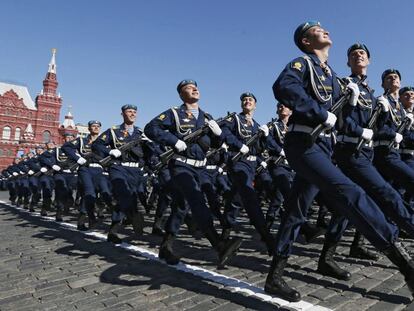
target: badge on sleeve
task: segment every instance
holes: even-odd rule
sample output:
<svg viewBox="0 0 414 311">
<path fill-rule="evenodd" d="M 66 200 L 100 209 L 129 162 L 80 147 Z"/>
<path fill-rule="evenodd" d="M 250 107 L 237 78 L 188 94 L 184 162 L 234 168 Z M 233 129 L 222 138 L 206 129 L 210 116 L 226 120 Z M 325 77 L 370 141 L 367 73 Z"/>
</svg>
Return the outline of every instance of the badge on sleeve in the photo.
<svg viewBox="0 0 414 311">
<path fill-rule="evenodd" d="M 161 114 L 158 118 L 161 122 L 162 121 L 165 119 L 166 119 L 167 116 L 165 114 Z"/>
<path fill-rule="evenodd" d="M 299 70 L 297 71 L 302 71 L 303 66 L 302 65 L 300 62 L 296 62 L 292 63 L 291 67 L 294 69 Z"/>
<path fill-rule="evenodd" d="M 107 134 L 103 134 L 101 137 L 101 140 L 105 141 L 107 136 L 105 135 Z"/>
</svg>

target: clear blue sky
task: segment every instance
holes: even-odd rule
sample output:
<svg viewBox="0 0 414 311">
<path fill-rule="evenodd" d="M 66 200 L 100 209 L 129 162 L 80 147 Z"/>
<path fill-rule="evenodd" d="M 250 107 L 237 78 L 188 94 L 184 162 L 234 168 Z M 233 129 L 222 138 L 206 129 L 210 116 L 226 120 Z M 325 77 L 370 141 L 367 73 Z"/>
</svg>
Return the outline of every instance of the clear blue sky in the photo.
<svg viewBox="0 0 414 311">
<path fill-rule="evenodd" d="M 151 1 L 127 0 L 120 1 L 76 0 L 67 1 L 31 0 L 3 1 L 0 23 L 3 30 L 0 51 L 0 81 L 11 80 L 27 84 L 33 99 L 40 90 L 51 54 L 51 48 L 57 48 L 57 70 L 60 92 L 63 98 L 62 118 L 70 104 L 76 122 L 85 123 L 91 119 L 100 119 L 105 127 L 120 123 L 120 107 L 124 104 L 137 104 L 139 112 L 137 125 L 142 126 L 163 110 L 181 103 L 175 88 L 180 79 L 191 78 L 197 80 L 201 94 L 201 107 L 217 118 L 229 111 L 239 111 L 239 95 L 245 91 L 252 91 L 259 100 L 255 119 L 261 123 L 268 121 L 274 115 L 275 103 L 271 87 L 278 74 L 291 59 L 301 55 L 293 42 L 293 33 L 298 24 L 307 20 L 319 20 L 331 34 L 334 44 L 331 50 L 329 63 L 341 77 L 350 73 L 346 64 L 346 49 L 355 42 L 364 42 L 371 51 L 371 63 L 368 73 L 368 83 L 380 94 L 380 76 L 383 70 L 390 67 L 399 69 L 403 77 L 402 85 L 414 85 L 413 36 L 413 23 L 414 1 L 276 1 L 226 0 L 193 1 L 155 0 Z"/>
</svg>

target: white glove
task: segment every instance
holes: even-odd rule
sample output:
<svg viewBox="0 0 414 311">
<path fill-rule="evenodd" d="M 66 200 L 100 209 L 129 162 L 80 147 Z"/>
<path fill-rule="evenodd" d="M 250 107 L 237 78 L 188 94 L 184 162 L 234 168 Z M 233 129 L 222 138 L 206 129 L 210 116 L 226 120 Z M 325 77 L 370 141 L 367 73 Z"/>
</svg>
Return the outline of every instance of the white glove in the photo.
<svg viewBox="0 0 414 311">
<path fill-rule="evenodd" d="M 373 131 L 372 129 L 364 128 L 363 127 L 363 131 L 361 136 L 364 140 L 368 142 L 372 140 L 373 135 Z"/>
<path fill-rule="evenodd" d="M 219 136 L 221 135 L 222 131 L 221 129 L 215 120 L 210 120 L 207 122 L 208 126 L 214 135 Z"/>
<path fill-rule="evenodd" d="M 263 125 L 262 125 L 258 128 L 262 131 L 263 131 L 265 136 L 267 137 L 269 134 L 269 129 L 267 125 L 265 124 Z"/>
<path fill-rule="evenodd" d="M 12 175 L 14 176 L 18 176 L 18 173 L 17 172 L 13 172 Z"/>
<path fill-rule="evenodd" d="M 352 82 L 351 82 L 347 85 L 347 89 L 352 91 L 352 94 L 350 98 L 349 104 L 354 107 L 357 105 L 359 94 L 360 96 L 360 91 L 358 86 L 356 83 Z"/>
<path fill-rule="evenodd" d="M 77 161 L 78 164 L 80 165 L 84 165 L 87 161 L 85 158 L 81 157 L 79 157 Z"/>
<path fill-rule="evenodd" d="M 328 116 L 326 120 L 325 120 L 323 124 L 327 127 L 329 128 L 333 128 L 335 125 L 337 119 L 336 115 L 328 111 Z"/>
<path fill-rule="evenodd" d="M 57 172 L 61 170 L 61 167 L 57 165 L 53 165 L 52 168 L 53 170 L 57 171 Z"/>
<path fill-rule="evenodd" d="M 390 104 L 387 98 L 386 99 L 383 95 L 379 97 L 378 96 L 377 103 L 381 105 L 382 107 L 383 112 L 388 112 L 390 108 Z"/>
<path fill-rule="evenodd" d="M 406 115 L 406 119 L 407 117 L 410 121 L 410 123 L 408 127 L 408 128 L 411 127 L 411 126 L 414 122 L 414 115 L 411 113 L 407 113 Z"/>
<path fill-rule="evenodd" d="M 174 146 L 178 152 L 181 152 L 187 149 L 187 146 L 185 142 L 181 140 L 178 140 Z"/>
<path fill-rule="evenodd" d="M 221 174 L 223 173 L 223 168 L 219 167 L 218 169 L 218 173 Z"/>
<path fill-rule="evenodd" d="M 394 141 L 398 144 L 403 140 L 403 136 L 399 133 L 396 133 L 396 137 L 395 135 Z"/>
<path fill-rule="evenodd" d="M 281 156 L 286 157 L 284 150 L 285 149 L 282 149 L 279 154 Z"/>
<path fill-rule="evenodd" d="M 46 173 L 47 172 L 47 168 L 45 167 L 43 167 L 39 170 L 43 173 Z"/>
<path fill-rule="evenodd" d="M 247 154 L 249 151 L 249 147 L 246 145 L 244 143 L 240 149 L 240 152 L 243 154 Z"/>
<path fill-rule="evenodd" d="M 28 173 L 28 175 L 33 175 L 34 173 L 34 171 L 33 170 L 29 170 Z"/>
<path fill-rule="evenodd" d="M 23 171 L 19 171 L 19 173 L 20 175 L 24 175 L 25 173 Z"/>
<path fill-rule="evenodd" d="M 260 164 L 260 166 L 262 166 L 265 170 L 267 168 L 268 164 L 264 161 L 263 160 Z"/>
<path fill-rule="evenodd" d="M 118 149 L 111 149 L 109 153 L 109 155 L 113 156 L 115 158 L 119 158 L 121 155 L 122 154 L 120 150 Z"/>
</svg>

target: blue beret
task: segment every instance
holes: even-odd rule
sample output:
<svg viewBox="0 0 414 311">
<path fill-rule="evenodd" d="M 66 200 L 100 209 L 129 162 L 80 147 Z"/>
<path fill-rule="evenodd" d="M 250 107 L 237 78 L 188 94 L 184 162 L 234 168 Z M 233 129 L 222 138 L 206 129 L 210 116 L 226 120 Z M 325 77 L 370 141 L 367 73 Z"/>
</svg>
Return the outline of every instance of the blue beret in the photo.
<svg viewBox="0 0 414 311">
<path fill-rule="evenodd" d="M 385 77 L 390 74 L 393 74 L 394 73 L 398 75 L 401 81 L 401 75 L 399 71 L 395 69 L 388 69 L 384 71 L 381 77 L 383 83 L 385 78 Z"/>
<path fill-rule="evenodd" d="M 43 149 L 45 148 L 41 145 L 37 145 L 36 148 L 37 149 Z"/>
<path fill-rule="evenodd" d="M 414 88 L 410 86 L 408 86 L 401 88 L 399 91 L 399 95 L 401 95 L 405 92 L 410 91 L 414 91 Z"/>
<path fill-rule="evenodd" d="M 128 105 L 123 105 L 121 108 L 122 112 L 128 109 L 137 110 L 137 106 L 136 105 L 132 105 L 126 104 Z"/>
<path fill-rule="evenodd" d="M 92 126 L 94 124 L 99 124 L 97 125 L 101 126 L 101 122 L 97 120 L 92 120 L 88 122 L 88 127 Z"/>
<path fill-rule="evenodd" d="M 253 93 L 249 92 L 245 92 L 241 94 L 240 99 L 241 100 L 242 100 L 246 97 L 250 97 L 254 98 L 254 99 L 257 103 L 257 100 Z"/>
<path fill-rule="evenodd" d="M 70 132 L 64 134 L 65 137 L 72 136 L 74 137 L 75 135 L 72 133 L 68 133 Z"/>
<path fill-rule="evenodd" d="M 353 44 L 350 48 L 349 48 L 347 52 L 347 56 L 349 57 L 350 53 L 355 50 L 361 49 L 365 51 L 367 54 L 368 58 L 370 58 L 370 53 L 366 45 L 364 44 L 358 43 Z"/>
<path fill-rule="evenodd" d="M 182 80 L 177 86 L 177 92 L 180 93 L 182 87 L 186 86 L 184 85 L 192 84 L 196 86 L 197 88 L 197 82 L 195 80 L 189 79 L 185 79 L 187 80 Z"/>
<path fill-rule="evenodd" d="M 297 47 L 302 50 L 302 45 L 301 40 L 306 32 L 307 31 L 311 28 L 317 26 L 321 26 L 319 21 L 309 21 L 304 23 L 303 23 L 298 26 L 294 33 L 294 41 Z"/>
</svg>

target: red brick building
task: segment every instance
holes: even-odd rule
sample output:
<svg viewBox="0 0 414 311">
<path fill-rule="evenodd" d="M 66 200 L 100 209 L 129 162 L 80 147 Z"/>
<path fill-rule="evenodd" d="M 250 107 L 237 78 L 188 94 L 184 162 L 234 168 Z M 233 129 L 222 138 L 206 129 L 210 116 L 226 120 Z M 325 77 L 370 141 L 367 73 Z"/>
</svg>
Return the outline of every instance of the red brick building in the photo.
<svg viewBox="0 0 414 311">
<path fill-rule="evenodd" d="M 63 136 L 66 132 L 77 133 L 76 128 L 70 126 L 71 123 L 60 126 L 59 123 L 62 104 L 62 98 L 57 92 L 58 83 L 56 73 L 56 50 L 52 49 L 52 55 L 47 74 L 43 82 L 43 88 L 33 101 L 27 88 L 28 87 L 9 83 L 0 82 L 0 169 L 4 168 L 12 163 L 14 158 L 19 151 L 27 151 L 35 148 L 35 146 L 51 140 L 59 144 L 63 142 Z"/>
</svg>

